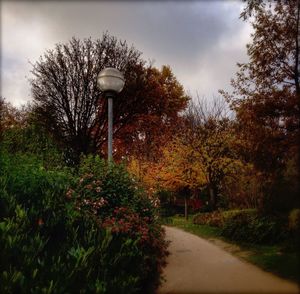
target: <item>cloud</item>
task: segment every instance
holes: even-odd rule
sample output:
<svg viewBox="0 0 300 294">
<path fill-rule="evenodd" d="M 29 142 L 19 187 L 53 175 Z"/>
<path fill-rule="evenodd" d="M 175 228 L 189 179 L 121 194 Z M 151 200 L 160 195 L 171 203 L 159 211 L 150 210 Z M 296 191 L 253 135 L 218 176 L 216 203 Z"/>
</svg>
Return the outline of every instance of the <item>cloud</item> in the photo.
<svg viewBox="0 0 300 294">
<path fill-rule="evenodd" d="M 249 26 L 238 19 L 243 3 L 236 1 L 193 1 L 171 2 L 164 1 L 142 2 L 132 1 L 126 2 L 84 1 L 64 1 L 60 2 L 50 1 L 26 1 L 22 2 L 2 1 L 1 21 L 2 25 L 1 55 L 2 61 L 2 95 L 16 105 L 30 100 L 30 89 L 29 84 L 25 76 L 30 76 L 31 67 L 27 60 L 34 62 L 48 49 L 54 48 L 55 43 L 66 42 L 73 36 L 81 38 L 100 38 L 105 31 L 133 45 L 142 52 L 144 60 L 155 60 L 155 65 L 159 67 L 164 64 L 169 64 L 177 77 L 184 87 L 192 93 L 196 91 L 204 95 L 209 95 L 217 90 L 228 86 L 230 78 L 233 74 L 236 62 L 246 60 L 246 52 L 245 45 L 249 40 Z"/>
<path fill-rule="evenodd" d="M 250 35 L 252 31 L 250 26 L 243 26 L 240 30 L 236 30 L 235 34 L 231 35 L 224 34 L 214 45 L 210 50 L 199 54 L 196 66 L 196 72 L 189 77 L 187 76 L 182 79 L 188 80 L 187 85 L 191 91 L 196 89 L 200 96 L 205 96 L 208 98 L 218 94 L 218 90 L 232 91 L 230 81 L 234 76 L 237 69 L 236 62 L 248 62 L 248 57 L 246 51 L 245 44 L 250 42 Z"/>
</svg>

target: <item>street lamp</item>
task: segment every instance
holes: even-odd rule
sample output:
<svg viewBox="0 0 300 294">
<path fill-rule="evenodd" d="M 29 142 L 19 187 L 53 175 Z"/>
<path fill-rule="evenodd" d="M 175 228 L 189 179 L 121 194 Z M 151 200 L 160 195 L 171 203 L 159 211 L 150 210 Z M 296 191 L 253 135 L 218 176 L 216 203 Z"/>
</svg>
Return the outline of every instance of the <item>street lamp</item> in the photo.
<svg viewBox="0 0 300 294">
<path fill-rule="evenodd" d="M 112 151 L 113 131 L 113 99 L 116 95 L 116 94 L 121 92 L 125 84 L 125 80 L 123 74 L 118 70 L 114 68 L 104 68 L 98 75 L 97 82 L 98 86 L 108 100 L 108 161 L 112 160 Z"/>
</svg>

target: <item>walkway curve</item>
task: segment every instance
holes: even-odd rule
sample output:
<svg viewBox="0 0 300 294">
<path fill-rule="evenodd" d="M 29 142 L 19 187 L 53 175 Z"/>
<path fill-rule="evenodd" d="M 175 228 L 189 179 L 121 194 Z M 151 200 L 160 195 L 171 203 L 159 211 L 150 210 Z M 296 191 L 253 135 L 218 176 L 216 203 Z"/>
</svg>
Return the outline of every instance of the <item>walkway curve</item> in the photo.
<svg viewBox="0 0 300 294">
<path fill-rule="evenodd" d="M 253 265 L 243 261 L 204 239 L 176 228 L 170 227 L 165 227 L 167 239 L 171 241 L 169 248 L 170 254 L 167 260 L 167 265 L 164 270 L 163 275 L 166 280 L 158 290 L 159 294 L 165 293 L 172 294 L 206 293 L 255 294 L 279 294 L 300 293 L 299 288 L 296 284 L 277 277 Z"/>
</svg>

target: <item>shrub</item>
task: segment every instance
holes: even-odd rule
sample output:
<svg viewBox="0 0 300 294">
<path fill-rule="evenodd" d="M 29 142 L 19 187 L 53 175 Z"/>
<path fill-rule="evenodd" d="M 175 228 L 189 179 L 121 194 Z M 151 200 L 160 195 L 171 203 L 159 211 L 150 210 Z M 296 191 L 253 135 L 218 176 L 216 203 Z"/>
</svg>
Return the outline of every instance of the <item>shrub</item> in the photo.
<svg viewBox="0 0 300 294">
<path fill-rule="evenodd" d="M 141 257 L 135 265 L 133 260 L 129 261 L 128 267 L 127 271 L 131 271 L 132 267 L 138 270 L 137 274 L 140 278 L 141 289 L 149 289 L 154 286 L 158 278 L 162 268 L 165 264 L 165 259 L 167 252 L 167 243 L 164 239 L 164 233 L 159 224 L 147 216 L 142 217 L 137 213 L 126 207 L 121 207 L 115 209 L 112 215 L 106 218 L 103 223 L 103 228 L 109 228 L 113 235 L 118 236 L 122 236 L 134 241 L 137 248 L 141 254 Z"/>
<path fill-rule="evenodd" d="M 99 179 L 94 175 L 85 179 L 75 192 L 76 184 L 82 177 L 73 177 L 69 171 L 53 171 L 45 170 L 40 160 L 33 156 L 1 154 L 0 163 L 0 261 L 0 293 L 25 293 L 29 292 L 66 293 L 136 293 L 142 291 L 147 292 L 148 286 L 153 284 L 161 268 L 166 252 L 166 246 L 160 226 L 156 222 L 150 201 L 144 203 L 135 191 L 134 184 L 129 175 L 125 174 L 121 168 L 117 167 L 99 169 Z M 101 191 L 85 187 L 95 180 L 101 181 Z M 111 209 L 116 204 L 125 204 L 125 208 Z M 118 195 L 126 195 L 125 200 Z"/>
<path fill-rule="evenodd" d="M 101 219 L 112 214 L 116 207 L 129 207 L 134 211 L 138 213 L 142 216 L 147 216 L 153 220 L 156 212 L 152 199 L 148 198 L 146 194 L 143 190 L 137 183 L 133 177 L 127 172 L 125 166 L 112 163 L 108 164 L 97 156 L 88 156 L 83 159 L 79 169 L 79 178 L 71 188 L 68 193 L 69 197 L 75 198 L 78 206 L 79 206 L 83 209 L 89 209 Z"/>
<path fill-rule="evenodd" d="M 58 170 L 51 171 L 45 169 L 42 164 L 42 161 L 33 155 L 19 154 L 10 155 L 3 152 L 0 158 L 0 171 L 1 185 L 5 190 L 7 195 L 11 198 L 15 199 L 15 202 L 23 208 L 30 211 L 29 216 L 33 218 L 32 221 L 38 218 L 42 213 L 50 222 L 56 209 L 60 208 L 55 206 L 64 204 L 64 195 L 67 188 L 73 180 L 70 172 L 67 170 L 56 171 Z M 3 195 L 2 200 L 3 203 L 8 200 Z M 5 206 L 5 210 L 9 210 L 9 206 Z"/>
<path fill-rule="evenodd" d="M 288 225 L 289 241 L 286 247 L 289 249 L 297 248 L 296 249 L 297 251 L 300 245 L 300 209 L 298 208 L 299 209 L 294 209 L 290 211 L 288 218 Z"/>
<path fill-rule="evenodd" d="M 253 209 L 249 208 L 250 209 L 234 209 L 223 211 L 222 213 L 225 219 L 227 218 L 234 217 L 236 215 L 242 214 L 249 215 L 249 216 L 252 215 L 254 216 L 258 214 L 258 213 L 257 209 Z"/>
<path fill-rule="evenodd" d="M 16 155 L 22 154 L 31 155 L 38 159 L 42 162 L 44 167 L 51 168 L 61 168 L 66 165 L 65 155 L 62 149 L 58 147 L 58 146 L 50 136 L 44 132 L 42 128 L 36 125 L 32 124 L 28 124 L 23 127 L 17 126 L 6 129 L 3 133 L 1 142 L 1 146 L 2 150 Z"/>
<path fill-rule="evenodd" d="M 288 226 L 291 231 L 299 232 L 300 228 L 300 209 L 298 208 L 299 209 L 294 209 L 290 211 L 288 218 Z"/>
<path fill-rule="evenodd" d="M 200 213 L 194 216 L 193 221 L 194 224 L 207 225 L 218 227 L 222 227 L 224 220 L 222 213 L 223 212 L 217 211 L 213 211 L 215 212 L 210 212 Z"/>
<path fill-rule="evenodd" d="M 75 199 L 76 207 L 87 212 L 95 217 L 102 227 L 109 228 L 114 235 L 120 235 L 130 240 L 134 240 L 137 247 L 142 254 L 143 260 L 140 260 L 136 266 L 139 270 L 140 282 L 143 287 L 153 284 L 158 276 L 163 265 L 166 254 L 167 243 L 164 240 L 164 234 L 160 226 L 157 221 L 157 212 L 153 204 L 153 199 L 148 198 L 145 192 L 139 187 L 134 179 L 128 173 L 123 165 L 107 164 L 97 156 L 96 157 L 88 156 L 83 159 L 79 170 L 80 174 L 80 178 L 69 193 L 71 198 Z M 126 270 L 130 273 L 130 268 Z"/>
<path fill-rule="evenodd" d="M 260 244 L 270 244 L 278 242 L 284 239 L 284 229 L 282 224 L 279 219 L 269 216 L 261 216 L 254 210 L 241 210 L 225 216 L 221 234 L 222 235 L 232 240 Z"/>
</svg>

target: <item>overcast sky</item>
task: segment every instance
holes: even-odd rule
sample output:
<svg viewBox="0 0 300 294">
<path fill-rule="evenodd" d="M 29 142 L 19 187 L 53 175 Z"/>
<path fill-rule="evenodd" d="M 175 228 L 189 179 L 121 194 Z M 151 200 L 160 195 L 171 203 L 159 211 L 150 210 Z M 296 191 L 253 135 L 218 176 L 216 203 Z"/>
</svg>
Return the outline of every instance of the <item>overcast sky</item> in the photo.
<svg viewBox="0 0 300 294">
<path fill-rule="evenodd" d="M 29 82 L 31 66 L 29 62 L 35 62 L 48 49 L 53 49 L 57 42 L 68 42 L 73 35 L 82 39 L 87 37 L 100 38 L 105 31 L 127 42 L 143 53 L 142 58 L 146 60 L 154 60 L 154 66 L 159 67 L 164 64 L 170 65 L 175 75 L 187 92 L 193 96 L 197 93 L 208 98 L 218 94 L 219 89 L 230 90 L 230 81 L 237 69 L 236 63 L 247 61 L 246 44 L 250 42 L 251 27 L 239 19 L 239 15 L 245 4 L 240 1 L 227 0 L 217 1 L 137 1 L 108 2 L 102 1 L 9 1 L 1 0 L 1 95 L 16 106 L 25 103 L 31 99 L 30 87 Z"/>
</svg>

